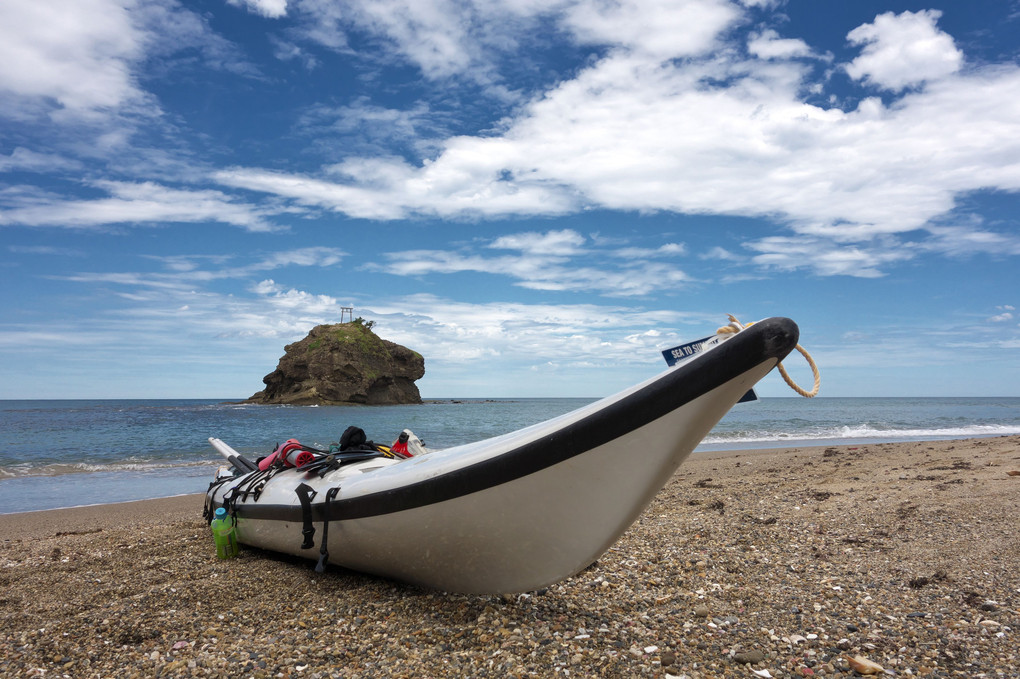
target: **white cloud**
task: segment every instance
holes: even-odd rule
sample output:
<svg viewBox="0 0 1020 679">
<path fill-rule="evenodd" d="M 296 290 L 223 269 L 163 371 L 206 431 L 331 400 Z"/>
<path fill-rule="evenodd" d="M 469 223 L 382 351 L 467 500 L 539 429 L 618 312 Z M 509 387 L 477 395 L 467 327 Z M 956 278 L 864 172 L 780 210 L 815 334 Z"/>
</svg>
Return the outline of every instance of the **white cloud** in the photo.
<svg viewBox="0 0 1020 679">
<path fill-rule="evenodd" d="M 963 54 L 955 45 L 952 37 L 938 29 L 936 25 L 942 13 L 936 10 L 923 10 L 918 12 L 904 12 L 898 15 L 888 12 L 877 16 L 873 23 L 860 26 L 848 33 L 847 38 L 853 45 L 863 45 L 862 54 L 845 67 L 847 72 L 854 80 L 861 80 L 885 89 L 896 91 L 928 81 L 940 79 L 958 72 L 963 62 Z"/>
<path fill-rule="evenodd" d="M 478 58 L 476 50 L 479 43 L 469 37 L 468 31 L 474 17 L 472 5 L 442 0 L 365 0 L 350 3 L 349 10 L 359 26 L 379 35 L 386 35 L 413 62 L 419 66 L 426 75 L 433 77 L 445 77 L 466 72 Z"/>
<path fill-rule="evenodd" d="M 549 256 L 568 256 L 577 254 L 581 251 L 581 247 L 585 242 L 585 238 L 573 230 L 566 229 L 541 233 L 531 232 L 505 235 L 494 240 L 488 247 L 495 249 L 501 249 L 520 250 L 526 253 Z"/>
<path fill-rule="evenodd" d="M 151 182 L 134 183 L 130 182 L 101 181 L 94 183 L 96 187 L 108 193 L 108 197 L 92 199 L 56 199 L 52 196 L 40 197 L 29 192 L 19 195 L 0 196 L 0 207 L 6 202 L 7 208 L 0 210 L 0 225 L 45 226 L 76 228 L 103 228 L 113 225 L 132 224 L 219 222 L 241 227 L 251 231 L 268 231 L 274 228 L 264 220 L 259 208 L 239 202 L 219 191 L 174 189 Z"/>
<path fill-rule="evenodd" d="M 398 275 L 416 276 L 470 272 L 512 277 L 518 286 L 535 290 L 589 292 L 611 297 L 625 297 L 646 295 L 659 290 L 671 290 L 690 282 L 688 275 L 674 266 L 647 260 L 663 256 L 675 256 L 681 253 L 676 244 L 667 244 L 658 249 L 618 248 L 607 249 L 589 246 L 586 239 L 571 229 L 544 233 L 531 232 L 502 236 L 486 245 L 487 249 L 519 250 L 520 254 L 487 256 L 464 250 L 457 252 L 446 250 L 424 250 L 384 253 L 387 264 L 369 265 L 371 269 Z"/>
<path fill-rule="evenodd" d="M 775 30 L 767 29 L 757 33 L 751 34 L 748 44 L 748 49 L 751 54 L 761 59 L 779 59 L 810 58 L 815 56 L 814 51 L 801 39 L 781 38 Z"/>
<path fill-rule="evenodd" d="M 365 32 L 388 43 L 391 52 L 418 67 L 429 79 L 463 78 L 483 86 L 489 94 L 508 100 L 514 95 L 505 89 L 497 67 L 499 60 L 529 44 L 534 32 L 555 27 L 580 44 L 638 52 L 656 61 L 702 54 L 718 44 L 720 34 L 740 19 L 740 9 L 727 0 L 618 0 L 610 3 L 597 0 L 566 0 L 495 2 L 484 0 L 355 0 L 339 5 L 328 0 L 300 0 L 295 4 L 306 21 L 303 31 L 305 37 L 337 51 L 350 50 L 349 32 Z"/>
<path fill-rule="evenodd" d="M 279 38 L 278 36 L 270 35 L 269 38 L 274 50 L 274 56 L 283 61 L 298 60 L 309 71 L 313 70 L 320 65 L 320 61 L 312 53 L 293 42 Z"/>
<path fill-rule="evenodd" d="M 251 12 L 267 18 L 280 18 L 287 15 L 288 0 L 227 0 L 228 4 L 238 7 L 246 8 Z"/>
<path fill-rule="evenodd" d="M 420 101 L 401 109 L 385 107 L 373 104 L 368 97 L 362 96 L 343 106 L 338 107 L 321 105 L 313 106 L 302 114 L 298 127 L 301 133 L 323 139 L 333 135 L 341 135 L 342 147 L 337 149 L 338 155 L 383 154 L 396 145 L 405 145 L 418 152 L 435 152 L 433 137 L 445 135 L 444 114 L 431 110 L 427 103 Z"/>
<path fill-rule="evenodd" d="M 9 156 L 0 155 L 0 172 L 25 171 L 44 173 L 73 171 L 82 169 L 82 162 L 60 155 L 37 152 L 21 147 L 16 147 Z"/>
<path fill-rule="evenodd" d="M 20 99 L 36 100 L 53 99 L 66 111 L 83 117 L 126 106 L 152 106 L 150 99 L 140 88 L 132 72 L 133 65 L 144 56 L 144 36 L 131 19 L 131 4 L 112 0 L 79 0 L 69 3 L 56 0 L 11 0 L 0 4 L 0 89 Z"/>
<path fill-rule="evenodd" d="M 318 246 L 279 251 L 268 254 L 246 264 L 235 264 L 236 257 L 225 255 L 169 255 L 157 256 L 149 255 L 144 258 L 159 262 L 172 273 L 147 274 L 152 278 L 162 281 L 177 280 L 186 285 L 196 281 L 206 281 L 227 278 L 244 278 L 289 266 L 300 266 L 322 268 L 335 267 L 348 254 L 339 248 Z"/>
<path fill-rule="evenodd" d="M 694 322 L 702 330 L 707 326 L 717 327 L 716 319 L 672 311 L 647 309 L 631 306 L 581 304 L 573 305 L 554 305 L 511 303 L 470 304 L 428 295 L 417 295 L 387 302 L 367 303 L 373 318 L 380 317 L 388 334 L 392 329 L 395 340 L 410 346 L 431 346 L 429 360 L 452 363 L 471 362 L 493 356 L 539 366 L 547 362 L 582 360 L 600 365 L 626 365 L 638 363 L 658 368 L 661 349 L 689 338 L 692 333 L 678 330 L 679 326 Z M 486 348 L 485 355 L 465 354 L 464 349 Z"/>
<path fill-rule="evenodd" d="M 299 266 L 330 267 L 336 265 L 342 260 L 346 253 L 338 248 L 318 246 L 297 249 L 275 253 L 263 259 L 259 266 L 263 268 L 275 268 L 294 265 Z"/>
<path fill-rule="evenodd" d="M 286 173 L 246 168 L 234 168 L 215 173 L 213 177 L 223 185 L 270 193 L 294 199 L 304 205 L 324 207 L 355 217 L 380 220 L 401 219 L 413 214 L 424 214 L 455 218 L 535 214 L 540 215 L 565 214 L 575 208 L 573 197 L 556 187 L 542 183 L 520 183 L 505 180 L 493 167 L 485 149 L 470 144 L 462 151 L 457 151 L 458 139 L 448 144 L 446 157 L 457 156 L 459 160 L 431 169 L 431 165 L 418 169 L 399 159 L 377 158 L 356 158 L 331 167 L 329 171 L 353 182 L 345 183 Z"/>
<path fill-rule="evenodd" d="M 1020 235 L 1009 233 L 1002 233 L 990 231 L 978 225 L 969 226 L 930 226 L 925 229 L 933 236 L 921 246 L 925 250 L 953 257 L 962 257 L 977 254 L 987 254 L 1004 256 L 1013 255 L 1020 255 Z"/>
<path fill-rule="evenodd" d="M 745 243 L 746 247 L 759 253 L 751 258 L 753 262 L 764 268 L 788 271 L 800 269 L 812 269 L 821 276 L 842 275 L 865 278 L 873 278 L 882 276 L 881 266 L 912 259 L 916 254 L 910 249 L 890 242 L 867 247 L 859 246 L 835 246 L 831 241 L 806 237 L 784 237 L 776 236 Z"/>
<path fill-rule="evenodd" d="M 768 217 L 787 226 L 811 253 L 823 248 L 830 261 L 815 270 L 843 272 L 859 262 L 866 276 L 912 255 L 903 249 L 893 258 L 871 257 L 880 238 L 928 228 L 929 241 L 915 246 L 930 251 L 1015 251 L 1016 239 L 976 227 L 930 228 L 932 220 L 954 209 L 958 195 L 981 189 L 1020 191 L 1020 70 L 1011 64 L 960 71 L 963 56 L 937 24 L 938 11 L 881 15 L 848 36 L 863 52 L 847 69 L 854 78 L 896 90 L 924 81 L 927 85 L 887 103 L 868 98 L 849 111 L 804 103 L 803 92 L 824 86 L 801 59 L 816 56 L 805 42 L 765 29 L 751 36 L 748 59 L 726 31 L 747 19 L 738 5 L 720 0 L 520 1 L 508 3 L 392 0 L 341 5 L 316 0 L 251 2 L 245 6 L 268 16 L 297 15 L 333 35 L 321 42 L 348 51 L 342 32 L 350 28 L 385 37 L 432 78 L 473 72 L 477 81 L 497 82 L 495 54 L 511 54 L 538 21 L 567 32 L 580 44 L 608 47 L 581 69 L 520 106 L 494 130 L 435 141 L 442 128 L 424 103 L 393 110 L 362 98 L 344 107 L 319 108 L 305 116 L 304 131 L 325 127 L 381 147 L 395 140 L 426 156 L 418 163 L 371 148 L 315 173 L 296 174 L 254 167 L 235 167 L 214 174 L 223 186 L 274 194 L 300 205 L 332 210 L 355 217 L 384 220 L 426 216 L 454 219 L 575 213 L 586 208 Z M 60 101 L 64 110 L 97 116 L 109 110 L 159 109 L 137 83 L 136 71 L 144 58 L 172 54 L 174 44 L 202 50 L 207 65 L 244 72 L 245 67 L 203 19 L 170 0 L 141 0 L 123 5 L 107 0 L 87 0 L 81 5 L 94 13 L 109 9 L 112 25 L 69 14 L 77 23 L 61 35 L 77 66 L 64 73 L 59 41 L 29 17 L 54 10 L 50 1 L 5 3 L 0 10 L 0 34 L 29 23 L 26 33 L 12 38 L 41 76 L 30 83 L 0 59 L 0 88 L 21 99 Z M 269 228 L 262 210 L 224 191 L 182 191 L 150 183 L 112 182 L 97 185 L 110 196 L 89 200 L 17 195 L 18 187 L 4 189 L 0 224 L 95 226 L 108 224 L 219 221 L 254 230 Z M 0 159 L 0 168 L 59 168 L 61 156 L 21 148 Z M 131 129 L 109 129 L 99 143 L 121 149 L 130 141 Z M 766 242 L 761 242 L 758 263 L 791 265 Z M 638 248 L 619 252 L 625 258 L 667 256 Z M 90 91 L 82 94 L 75 79 L 80 63 L 91 66 L 80 79 Z M 167 31 L 161 39 L 153 28 L 162 23 Z"/>
<path fill-rule="evenodd" d="M 347 31 L 362 31 L 387 43 L 389 52 L 414 64 L 429 78 L 440 79 L 458 75 L 483 83 L 490 81 L 493 76 L 492 66 L 485 54 L 489 48 L 486 25 L 492 19 L 503 19 L 502 28 L 506 29 L 513 15 L 496 4 L 457 2 L 453 0 L 354 0 L 341 4 L 326 0 L 301 0 L 295 4 L 303 21 L 302 36 L 336 51 L 349 51 Z M 493 31 L 503 37 L 509 33 Z"/>
<path fill-rule="evenodd" d="M 764 9 L 772 9 L 781 6 L 786 3 L 787 0 L 738 0 L 740 4 L 749 7 L 754 7 Z"/>
<path fill-rule="evenodd" d="M 740 58 L 735 50 L 721 50 L 710 57 L 663 63 L 656 56 L 634 50 L 614 50 L 523 105 L 496 135 L 451 137 L 418 165 L 396 157 L 351 158 L 328 168 L 328 179 L 245 167 L 222 171 L 216 178 L 225 185 L 273 194 L 358 217 L 393 220 L 419 215 L 455 218 L 566 214 L 586 208 L 768 217 L 789 226 L 813 250 L 828 240 L 827 257 L 848 260 L 820 265 L 817 272 L 846 271 L 861 263 L 864 275 L 876 275 L 882 266 L 911 257 L 908 251 L 882 258 L 876 239 L 923 229 L 955 208 L 958 195 L 985 189 L 1020 191 L 1020 69 L 1013 65 L 977 67 L 964 74 L 911 62 L 927 86 L 886 103 L 876 98 L 862 100 L 855 109 L 826 108 L 804 102 L 801 95 L 813 85 L 810 68 L 790 57 L 804 55 L 803 48 L 788 42 L 766 60 Z M 883 16 L 853 36 L 866 43 L 864 54 L 882 55 L 891 36 L 900 36 L 917 47 L 911 54 L 956 55 L 951 38 L 935 29 L 936 12 Z M 877 59 L 857 64 L 858 74 L 890 87 L 898 81 Z M 626 2 L 604 12 L 642 11 Z M 949 236 L 932 230 L 931 250 Z M 756 261 L 772 264 L 782 256 L 772 252 Z"/>
<path fill-rule="evenodd" d="M 658 351 L 720 324 L 717 317 L 658 309 L 647 309 L 634 305 L 490 303 L 473 304 L 425 294 L 382 300 L 321 294 L 264 278 L 254 279 L 247 290 L 226 295 L 211 291 L 206 285 L 223 271 L 220 260 L 192 258 L 198 268 L 178 267 L 166 273 L 86 273 L 64 278 L 94 287 L 105 294 L 112 285 L 127 303 L 114 312 L 81 320 L 72 334 L 64 328 L 42 326 L 21 330 L 6 326 L 0 330 L 0 345 L 23 346 L 27 336 L 52 337 L 50 344 L 77 346 L 91 357 L 143 342 L 151 355 L 163 354 L 192 361 L 194 338 L 203 337 L 204 359 L 228 364 L 265 365 L 268 373 L 279 353 L 280 343 L 300 339 L 314 324 L 338 322 L 340 306 L 355 305 L 358 314 L 377 321 L 384 337 L 411 347 L 427 347 L 429 364 L 441 367 L 435 375 L 484 362 L 491 377 L 495 360 L 502 367 L 495 372 L 519 381 L 522 367 L 550 364 L 541 370 L 548 376 L 577 363 L 615 366 L 614 377 L 624 380 L 620 387 L 636 379 L 620 367 L 640 365 L 645 374 L 662 368 Z M 605 376 L 596 374 L 594 395 L 609 389 Z M 236 267 L 254 271 L 258 265 Z"/>
<path fill-rule="evenodd" d="M 129 271 L 83 272 L 64 274 L 51 274 L 50 277 L 82 283 L 114 285 L 121 289 L 116 295 L 141 302 L 154 301 L 151 290 L 163 295 L 175 294 L 191 297 L 208 282 L 229 278 L 246 279 L 263 275 L 267 272 L 291 266 L 324 267 L 336 266 L 347 254 L 336 248 L 316 247 L 277 252 L 246 263 L 236 263 L 237 257 L 226 255 L 150 255 L 143 258 L 158 262 L 164 267 L 163 271 Z M 294 306 L 297 299 L 315 300 L 315 304 L 322 307 L 329 296 L 298 294 L 285 290 L 270 279 L 252 285 L 252 292 L 278 299 L 281 304 Z M 336 305 L 336 301 L 328 303 Z"/>
<path fill-rule="evenodd" d="M 728 250 L 720 246 L 714 246 L 700 256 L 701 259 L 708 260 L 735 261 L 742 261 L 743 257 Z"/>
<path fill-rule="evenodd" d="M 678 243 L 668 243 L 656 248 L 630 247 L 622 247 L 612 251 L 610 255 L 621 258 L 632 260 L 644 260 L 665 257 L 676 257 L 686 255 L 687 249 L 685 245 Z"/>
<path fill-rule="evenodd" d="M 1004 312 L 1002 313 L 988 318 L 988 321 L 994 323 L 998 323 L 1010 321 L 1014 318 L 1013 314 L 1010 312 Z"/>
<path fill-rule="evenodd" d="M 700 55 L 717 46 L 720 33 L 739 19 L 739 10 L 726 0 L 619 0 L 615 2 L 604 2 L 600 0 L 579 0 L 569 4 L 564 10 L 563 24 L 583 44 L 618 46 L 643 54 L 657 61 Z"/>
<path fill-rule="evenodd" d="M 232 45 L 213 31 L 206 20 L 172 0 L 10 0 L 0 3 L 0 102 L 5 104 L 0 110 L 7 117 L 26 119 L 44 112 L 60 123 L 104 123 L 121 116 L 153 117 L 161 113 L 159 103 L 140 83 L 139 72 L 145 62 L 169 56 L 181 50 L 198 50 L 207 66 L 252 76 L 254 67 L 246 64 Z"/>
<path fill-rule="evenodd" d="M 50 246 L 27 246 L 11 245 L 7 248 L 11 253 L 44 256 L 48 256 L 71 257 L 80 258 L 89 256 L 86 251 L 69 248 Z"/>
<path fill-rule="evenodd" d="M 338 315 L 340 304 L 336 298 L 328 295 L 310 293 L 292 288 L 286 289 L 278 285 L 273 280 L 269 279 L 261 282 L 253 287 L 253 291 L 262 296 L 265 301 L 274 309 L 278 311 L 295 313 L 303 317 L 314 319 Z M 317 320 L 311 320 L 312 325 L 317 324 Z"/>
<path fill-rule="evenodd" d="M 146 63 L 138 66 L 139 70 L 144 69 L 144 75 L 149 78 L 162 76 L 165 71 L 177 68 L 187 68 L 196 61 L 206 68 L 216 71 L 225 71 L 238 75 L 257 79 L 261 77 L 257 67 L 250 63 L 238 47 L 215 31 L 210 24 L 207 15 L 187 9 L 177 0 L 125 0 L 131 9 L 131 15 L 144 41 Z"/>
<path fill-rule="evenodd" d="M 159 98 L 146 88 L 149 83 L 168 81 L 170 72 L 210 69 L 250 78 L 260 77 L 257 69 L 242 56 L 238 48 L 213 30 L 207 17 L 183 7 L 178 0 L 8 0 L 0 3 L 0 120 L 14 121 L 24 140 L 8 159 L 0 156 L 0 170 L 21 169 L 39 173 L 74 171 L 88 165 L 92 177 L 112 171 L 122 177 L 165 177 L 171 164 L 178 175 L 195 170 L 184 166 L 186 154 L 176 140 L 170 149 L 157 149 L 161 139 L 181 140 L 180 120 L 164 111 Z M 99 160 L 111 161 L 102 173 L 92 164 Z"/>
<path fill-rule="evenodd" d="M 105 272 L 101 273 L 86 272 L 63 275 L 52 275 L 53 278 L 79 283 L 94 284 L 109 284 L 133 289 L 126 292 L 117 292 L 121 296 L 139 301 L 148 298 L 144 291 L 156 290 L 165 293 L 173 291 L 180 293 L 191 293 L 196 282 L 209 278 L 201 275 L 161 274 L 151 274 L 135 272 Z"/>
</svg>

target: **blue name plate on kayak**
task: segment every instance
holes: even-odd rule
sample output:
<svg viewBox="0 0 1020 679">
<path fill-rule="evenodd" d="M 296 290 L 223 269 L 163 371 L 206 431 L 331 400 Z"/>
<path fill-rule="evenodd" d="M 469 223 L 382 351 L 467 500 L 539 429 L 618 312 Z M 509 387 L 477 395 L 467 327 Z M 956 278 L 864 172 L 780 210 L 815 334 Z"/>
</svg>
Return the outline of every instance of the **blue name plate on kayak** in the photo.
<svg viewBox="0 0 1020 679">
<path fill-rule="evenodd" d="M 709 336 L 662 351 L 663 356 L 668 366 L 672 367 L 678 362 L 691 357 L 699 353 L 703 350 L 705 342 L 713 338 L 713 336 Z M 753 388 L 752 388 L 739 399 L 738 403 L 748 402 L 758 400 L 758 398 Z"/>
<path fill-rule="evenodd" d="M 663 356 L 666 361 L 668 366 L 672 367 L 679 361 L 690 357 L 702 351 L 704 343 L 713 337 L 711 336 L 703 338 L 683 344 L 673 348 L 662 351 Z"/>
</svg>

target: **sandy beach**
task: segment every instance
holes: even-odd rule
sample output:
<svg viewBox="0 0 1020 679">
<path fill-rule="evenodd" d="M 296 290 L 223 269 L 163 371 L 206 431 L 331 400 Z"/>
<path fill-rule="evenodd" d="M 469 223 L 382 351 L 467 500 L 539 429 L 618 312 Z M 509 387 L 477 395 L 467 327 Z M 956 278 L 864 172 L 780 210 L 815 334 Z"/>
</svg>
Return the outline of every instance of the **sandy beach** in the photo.
<svg viewBox="0 0 1020 679">
<path fill-rule="evenodd" d="M 430 591 L 335 568 L 320 576 L 307 561 L 245 548 L 236 560 L 217 561 L 199 496 L 0 516 L 0 675 L 7 677 L 635 677 L 847 677 L 865 673 L 937 677 L 1020 677 L 1020 435 L 997 438 L 694 454 L 622 540 L 585 572 L 539 592 L 499 596 L 466 596 Z"/>
</svg>

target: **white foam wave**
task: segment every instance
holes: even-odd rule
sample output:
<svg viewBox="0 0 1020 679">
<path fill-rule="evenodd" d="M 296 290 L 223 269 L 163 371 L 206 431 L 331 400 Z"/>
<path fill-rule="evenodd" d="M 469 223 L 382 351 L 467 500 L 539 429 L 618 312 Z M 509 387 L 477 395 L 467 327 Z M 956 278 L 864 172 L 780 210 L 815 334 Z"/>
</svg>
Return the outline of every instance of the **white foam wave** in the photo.
<svg viewBox="0 0 1020 679">
<path fill-rule="evenodd" d="M 783 431 L 737 432 L 732 434 L 722 433 L 711 434 L 702 441 L 707 444 L 746 443 L 759 443 L 808 440 L 855 440 L 859 439 L 908 440 L 943 439 L 1000 436 L 1020 434 L 1020 425 L 979 425 L 975 424 L 960 427 L 901 429 L 875 427 L 868 425 L 846 426 L 787 432 Z"/>
<path fill-rule="evenodd" d="M 42 476 L 61 476 L 71 474 L 81 474 L 103 472 L 159 472 L 171 470 L 180 470 L 209 468 L 214 469 L 217 465 L 210 460 L 185 462 L 180 461 L 170 462 L 122 462 L 105 464 L 97 463 L 53 463 L 35 466 L 30 464 L 19 464 L 0 467 L 0 479 L 18 478 Z"/>
</svg>

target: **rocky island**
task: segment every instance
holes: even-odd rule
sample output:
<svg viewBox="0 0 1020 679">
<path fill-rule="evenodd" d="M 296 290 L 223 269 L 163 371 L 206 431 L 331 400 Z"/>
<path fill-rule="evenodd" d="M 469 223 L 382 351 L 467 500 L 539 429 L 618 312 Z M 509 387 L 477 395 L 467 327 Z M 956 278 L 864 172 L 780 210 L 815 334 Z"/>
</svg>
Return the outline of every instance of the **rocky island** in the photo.
<svg viewBox="0 0 1020 679">
<path fill-rule="evenodd" d="M 288 345 L 275 370 L 263 378 L 266 387 L 249 398 L 247 402 L 265 404 L 318 405 L 355 404 L 378 405 L 421 404 L 420 392 L 414 382 L 425 374 L 424 359 L 420 354 L 396 343 L 381 338 L 372 331 L 373 322 L 358 318 L 350 322 L 315 326 L 304 339 Z"/>
</svg>

